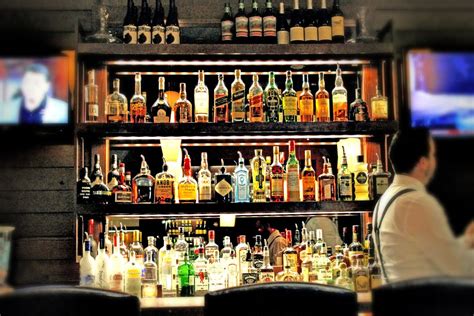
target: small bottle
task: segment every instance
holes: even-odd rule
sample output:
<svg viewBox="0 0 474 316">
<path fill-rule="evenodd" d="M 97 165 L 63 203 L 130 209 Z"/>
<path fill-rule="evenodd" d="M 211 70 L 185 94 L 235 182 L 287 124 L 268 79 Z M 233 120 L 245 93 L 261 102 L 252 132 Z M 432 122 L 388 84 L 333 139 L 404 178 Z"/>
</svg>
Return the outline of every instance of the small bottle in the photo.
<svg viewBox="0 0 474 316">
<path fill-rule="evenodd" d="M 157 264 L 158 266 L 159 260 L 158 262 L 159 251 L 156 246 L 156 238 L 152 236 L 148 236 L 147 240 L 148 242 L 148 246 L 144 249 L 145 255 L 146 256 L 149 252 L 151 255 L 151 260 Z"/>
<path fill-rule="evenodd" d="M 333 121 L 348 121 L 347 96 L 347 90 L 343 87 L 342 71 L 340 67 L 338 63 L 336 73 L 335 87 L 332 92 L 333 104 Z"/>
<path fill-rule="evenodd" d="M 195 114 L 195 122 L 203 123 L 201 122 L 207 123 L 209 120 L 209 92 L 208 88 L 205 84 L 205 74 L 203 70 L 198 70 L 198 83 L 195 88 L 194 92 Z"/>
<path fill-rule="evenodd" d="M 302 14 L 299 7 L 299 0 L 294 0 L 294 6 L 291 17 L 290 26 L 290 43 L 293 44 L 303 43 L 305 39 L 304 36 L 304 20 L 302 16 Z"/>
<path fill-rule="evenodd" d="M 138 22 L 138 43 L 141 44 L 151 44 L 151 11 L 148 4 L 147 0 L 142 0 L 141 13 Z"/>
<path fill-rule="evenodd" d="M 249 90 L 249 94 L 248 98 L 249 102 L 249 120 L 251 123 L 258 122 L 264 122 L 263 98 L 263 90 L 258 81 L 258 75 L 254 72 L 252 76 L 253 78 L 253 83 Z"/>
<path fill-rule="evenodd" d="M 376 170 L 369 175 L 369 199 L 374 200 L 378 200 L 388 188 L 389 184 L 389 179 L 391 175 L 389 172 L 385 172 L 383 165 L 378 153 L 376 153 L 377 159 L 377 165 Z"/>
<path fill-rule="evenodd" d="M 369 259 L 369 266 L 370 284 L 370 288 L 373 289 L 380 287 L 382 284 L 382 274 L 380 266 L 376 257 Z"/>
<path fill-rule="evenodd" d="M 329 158 L 326 162 L 326 157 L 323 156 L 323 173 L 318 176 L 319 190 L 319 201 L 334 201 L 336 198 L 336 185 L 335 178 L 330 167 L 329 162 Z"/>
<path fill-rule="evenodd" d="M 89 287 L 96 287 L 96 266 L 95 259 L 91 255 L 91 242 L 89 238 L 84 241 L 84 253 L 80 261 L 80 286 Z"/>
<path fill-rule="evenodd" d="M 214 123 L 225 122 L 225 123 L 229 122 L 229 109 L 228 90 L 225 85 L 224 80 L 224 75 L 219 73 L 218 78 L 218 83 L 214 91 Z"/>
<path fill-rule="evenodd" d="M 251 162 L 252 173 L 253 193 L 252 192 L 253 198 L 253 202 L 266 202 L 266 195 L 265 197 L 266 191 L 265 183 L 266 173 L 266 162 L 262 154 L 262 150 L 258 148 L 255 152 L 255 156 Z"/>
<path fill-rule="evenodd" d="M 300 122 L 314 122 L 314 99 L 313 95 L 310 90 L 309 76 L 307 73 L 303 75 L 303 91 L 299 97 L 299 102 Z"/>
<path fill-rule="evenodd" d="M 135 75 L 135 92 L 133 96 L 130 101 L 130 123 L 144 123 L 147 111 L 146 105 L 146 101 L 141 92 L 141 74 L 137 72 Z"/>
<path fill-rule="evenodd" d="M 168 166 L 164 157 L 163 158 L 163 167 L 162 172 L 157 174 L 155 178 L 155 203 L 160 204 L 175 204 L 175 176 L 168 172 Z"/>
<path fill-rule="evenodd" d="M 232 184 L 232 178 L 230 174 L 226 172 L 226 169 L 224 164 L 224 160 L 222 158 L 221 163 L 222 165 L 220 169 L 220 173 L 215 175 L 215 198 L 217 203 L 232 203 L 232 195 L 233 191 Z"/>
<path fill-rule="evenodd" d="M 241 78 L 241 70 L 236 68 L 235 73 L 235 79 L 231 86 L 231 90 L 232 98 L 231 102 L 232 106 L 232 122 L 243 122 L 245 119 L 245 85 Z"/>
<path fill-rule="evenodd" d="M 169 11 L 168 16 L 166 20 L 166 43 L 169 44 L 180 44 L 180 27 L 178 17 L 178 11 L 175 2 L 175 0 L 170 0 Z"/>
<path fill-rule="evenodd" d="M 151 176 L 149 168 L 144 156 L 141 155 L 142 162 L 141 163 L 141 170 L 139 174 L 133 178 L 132 185 L 133 199 L 133 203 L 138 204 L 151 204 L 155 202 L 154 192 L 154 188 L 155 180 L 153 176 Z"/>
<path fill-rule="evenodd" d="M 377 82 L 376 90 L 376 94 L 371 100 L 371 119 L 374 121 L 384 121 L 388 120 L 388 99 L 387 97 L 382 95 L 379 84 Z"/>
<path fill-rule="evenodd" d="M 338 277 L 335 280 L 335 286 L 336 286 L 347 289 L 353 291 L 354 289 L 354 283 L 350 277 L 349 276 L 349 271 L 347 265 L 344 263 L 340 263 L 339 268 L 340 272 Z"/>
<path fill-rule="evenodd" d="M 265 115 L 265 122 L 283 122 L 282 115 L 282 108 L 280 94 L 278 87 L 275 81 L 275 73 L 270 71 L 269 76 L 269 80 L 264 92 L 264 99 L 266 112 Z"/>
<path fill-rule="evenodd" d="M 287 163 L 286 162 L 287 193 L 286 202 L 300 202 L 300 173 L 299 162 L 296 156 L 296 146 L 295 141 L 289 141 L 289 157 Z"/>
<path fill-rule="evenodd" d="M 271 166 L 270 181 L 270 200 L 273 202 L 284 202 L 284 169 L 279 159 L 280 154 L 279 153 L 279 147 L 274 145 L 273 150 L 273 161 Z"/>
<path fill-rule="evenodd" d="M 253 251 L 252 258 L 253 262 L 252 263 L 254 268 L 258 271 L 262 268 L 264 262 L 263 261 L 264 256 L 263 255 L 263 250 L 262 239 L 261 235 L 256 235 L 255 238 L 255 243 Z"/>
<path fill-rule="evenodd" d="M 318 22 L 316 13 L 313 9 L 313 0 L 307 0 L 307 7 L 305 11 L 304 25 L 305 43 L 317 43 L 318 41 Z"/>
<path fill-rule="evenodd" d="M 354 175 L 354 193 L 355 199 L 353 200 L 360 201 L 364 201 L 369 200 L 369 195 L 368 172 L 367 165 L 364 161 L 364 156 L 360 155 L 357 158 L 357 164 L 355 168 Z"/>
<path fill-rule="evenodd" d="M 310 246 L 305 248 L 305 254 L 304 258 L 301 263 L 301 273 L 303 281 L 304 282 L 314 282 L 316 278 L 317 279 L 315 274 L 313 272 L 316 268 L 314 263 L 313 260 L 313 248 Z"/>
<path fill-rule="evenodd" d="M 221 39 L 222 43 L 231 43 L 233 40 L 233 36 L 234 20 L 232 16 L 230 4 L 229 3 L 225 3 L 224 14 L 222 19 L 221 20 Z"/>
<path fill-rule="evenodd" d="M 201 202 L 208 202 L 212 201 L 212 175 L 208 167 L 208 163 L 207 152 L 203 152 L 201 155 L 201 168 L 198 173 L 198 178 L 199 200 Z"/>
<path fill-rule="evenodd" d="M 141 293 L 141 275 L 142 269 L 140 265 L 136 262 L 135 257 L 135 253 L 131 251 L 130 256 L 130 260 L 127 264 L 125 270 L 125 292 L 131 295 L 135 296 L 140 297 Z"/>
<path fill-rule="evenodd" d="M 87 112 L 87 122 L 97 122 L 99 119 L 99 109 L 98 90 L 98 86 L 95 82 L 95 70 L 88 70 L 88 84 L 85 85 L 84 89 L 85 93 L 84 95 L 85 105 L 85 109 Z"/>
<path fill-rule="evenodd" d="M 80 178 L 78 182 L 77 183 L 77 203 L 80 204 L 87 204 L 91 202 L 91 183 L 90 179 L 88 175 L 88 169 L 89 168 L 85 167 L 80 169 Z"/>
<path fill-rule="evenodd" d="M 125 95 L 120 93 L 120 79 L 114 79 L 113 84 L 113 93 L 106 97 L 106 111 L 107 123 L 123 123 L 128 121 L 128 101 Z"/>
<path fill-rule="evenodd" d="M 91 184 L 91 199 L 92 203 L 97 204 L 108 204 L 110 200 L 111 195 L 110 191 L 103 181 L 103 177 L 102 170 L 100 164 L 100 155 L 96 153 L 95 158 L 95 162 L 94 169 L 91 176 L 94 180 Z"/>
<path fill-rule="evenodd" d="M 342 146 L 343 153 L 341 167 L 338 173 L 337 177 L 338 199 L 341 201 L 353 201 L 353 178 L 351 173 L 348 168 L 347 158 L 344 146 Z"/>
<path fill-rule="evenodd" d="M 257 0 L 253 0 L 252 3 L 252 11 L 249 15 L 249 37 L 250 43 L 257 44 L 262 43 L 263 37 L 263 20 L 258 7 L 258 2 Z"/>
<path fill-rule="evenodd" d="M 135 11 L 135 7 L 133 1 L 134 0 L 128 0 L 126 16 L 125 16 L 123 24 L 123 42 L 126 44 L 137 44 L 137 37 L 138 33 L 137 28 L 137 21 Z"/>
<path fill-rule="evenodd" d="M 151 115 L 154 123 L 170 123 L 172 115 L 172 110 L 166 98 L 165 93 L 165 77 L 159 77 L 158 97 L 151 109 Z"/>
<path fill-rule="evenodd" d="M 178 186 L 178 197 L 180 203 L 198 203 L 198 186 L 196 181 L 192 175 L 192 170 L 191 159 L 186 149 L 184 149 L 185 156 L 183 163 L 183 178 L 179 181 Z"/>
<path fill-rule="evenodd" d="M 296 91 L 293 89 L 292 72 L 287 70 L 286 75 L 286 85 L 285 83 L 286 89 L 282 94 L 283 104 L 283 110 L 284 122 L 297 122 L 298 111 L 297 96 Z"/>
<path fill-rule="evenodd" d="M 306 149 L 305 154 L 305 166 L 301 174 L 303 190 L 303 201 L 316 201 L 316 175 L 315 171 L 312 166 L 311 157 L 311 151 Z"/>
<path fill-rule="evenodd" d="M 276 44 L 277 42 L 277 18 L 273 8 L 272 2 L 271 0 L 267 0 L 266 3 L 266 7 L 265 11 L 263 15 L 263 34 L 264 38 L 263 42 L 269 44 Z"/>
<path fill-rule="evenodd" d="M 284 270 L 279 272 L 276 277 L 276 281 L 283 282 L 297 282 L 301 280 L 301 278 L 300 274 L 296 271 L 292 270 L 290 266 L 289 265 L 285 265 L 284 268 Z"/>
<path fill-rule="evenodd" d="M 247 43 L 249 39 L 249 19 L 245 11 L 245 5 L 244 0 L 239 0 L 239 8 L 234 20 L 235 22 L 235 38 L 237 43 Z"/>
<path fill-rule="evenodd" d="M 128 185 L 126 183 L 125 164 L 120 162 L 119 167 L 119 180 L 117 186 L 113 187 L 112 190 L 112 194 L 113 202 L 116 203 L 132 203 L 132 188 Z"/>
<path fill-rule="evenodd" d="M 285 234 L 286 239 L 287 243 L 287 248 L 284 249 L 283 254 L 283 266 L 286 267 L 290 267 L 290 270 L 294 272 L 298 272 L 298 256 L 297 252 L 293 247 L 292 235 L 291 230 L 287 230 Z"/>
<path fill-rule="evenodd" d="M 180 97 L 176 102 L 174 107 L 175 109 L 175 119 L 174 121 L 178 123 L 189 123 L 193 122 L 192 108 L 192 104 L 191 103 L 187 98 L 186 88 L 186 84 L 184 83 L 180 83 Z"/>
<path fill-rule="evenodd" d="M 106 252 L 105 247 L 105 242 L 104 233 L 99 233 L 99 245 L 98 254 L 96 258 L 96 268 L 97 266 L 96 277 L 97 287 L 104 289 L 109 289 L 109 282 L 110 264 L 109 257 Z"/>
<path fill-rule="evenodd" d="M 340 1 L 338 0 L 334 0 L 333 4 L 333 8 L 331 12 L 331 21 L 332 37 L 332 41 L 335 43 L 344 43 L 345 41 L 345 22 L 344 15 L 340 8 Z"/>
<path fill-rule="evenodd" d="M 354 267 L 352 267 L 352 274 L 354 285 L 354 290 L 359 293 L 362 292 L 366 292 L 370 291 L 370 286 L 369 273 L 368 268 L 364 266 L 363 262 L 363 258 L 364 258 L 363 254 L 360 254 L 356 256 L 356 262 Z"/>
<path fill-rule="evenodd" d="M 209 230 L 208 233 L 208 242 L 205 247 L 205 255 L 207 260 L 210 260 L 210 262 L 213 262 L 219 259 L 219 247 L 215 242 L 215 231 L 213 230 Z"/>
<path fill-rule="evenodd" d="M 318 12 L 318 30 L 319 42 L 322 43 L 331 43 L 332 39 L 332 35 L 331 18 L 329 13 L 327 9 L 327 5 L 326 0 L 321 0 L 321 7 L 319 11 Z"/>
<path fill-rule="evenodd" d="M 158 282 L 158 271 L 156 262 L 153 259 L 153 252 L 146 252 L 146 259 L 144 263 L 144 266 L 142 278 L 142 282 L 141 297 L 144 298 L 156 298 L 158 295 L 158 290 L 157 286 Z"/>
<path fill-rule="evenodd" d="M 319 76 L 319 89 L 317 93 L 316 94 L 316 121 L 319 122 L 329 122 L 330 120 L 330 102 L 329 93 L 325 90 L 325 86 L 324 73 L 320 71 Z"/>
<path fill-rule="evenodd" d="M 235 185 L 235 189 L 234 187 L 235 195 L 234 193 L 236 203 L 243 203 L 250 202 L 249 174 L 249 170 L 245 167 L 245 161 L 240 151 L 237 153 L 239 154 L 238 165 L 234 171 Z"/>
<path fill-rule="evenodd" d="M 358 255 L 363 255 L 363 246 L 359 241 L 359 225 L 353 225 L 352 228 L 352 242 L 348 247 L 348 254 L 349 258 L 351 261 L 351 265 L 355 265 L 355 260 Z"/>
<path fill-rule="evenodd" d="M 119 182 L 120 176 L 118 166 L 118 158 L 116 154 L 115 153 L 112 157 L 111 167 L 109 172 L 107 176 L 107 185 L 109 189 L 110 190 L 111 190 L 116 186 L 118 185 L 118 180 Z"/>
<path fill-rule="evenodd" d="M 349 120 L 352 121 L 369 121 L 369 115 L 367 105 L 366 103 L 361 97 L 360 89 L 359 84 L 359 78 L 357 78 L 357 87 L 355 91 L 355 97 L 356 95 L 354 102 L 350 104 L 349 116 Z"/>
<path fill-rule="evenodd" d="M 166 31 L 165 24 L 164 9 L 161 0 L 156 0 L 155 12 L 154 15 L 152 23 L 152 43 L 155 44 L 165 44 Z"/>
</svg>

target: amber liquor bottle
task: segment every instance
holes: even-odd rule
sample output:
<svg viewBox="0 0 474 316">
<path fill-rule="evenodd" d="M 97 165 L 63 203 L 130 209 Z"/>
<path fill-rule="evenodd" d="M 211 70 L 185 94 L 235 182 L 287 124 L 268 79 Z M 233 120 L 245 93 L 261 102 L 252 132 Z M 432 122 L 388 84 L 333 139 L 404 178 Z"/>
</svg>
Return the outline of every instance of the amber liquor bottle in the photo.
<svg viewBox="0 0 474 316">
<path fill-rule="evenodd" d="M 141 166 L 141 170 L 139 174 L 133 178 L 132 184 L 133 190 L 133 202 L 136 204 L 150 204 L 154 203 L 154 190 L 155 180 L 153 176 L 151 176 L 149 168 L 144 156 L 141 154 L 142 161 Z"/>
<path fill-rule="evenodd" d="M 311 151 L 306 149 L 305 154 L 305 166 L 302 172 L 303 197 L 303 201 L 315 201 L 316 197 L 316 175 L 315 171 L 312 166 L 311 159 Z"/>
</svg>

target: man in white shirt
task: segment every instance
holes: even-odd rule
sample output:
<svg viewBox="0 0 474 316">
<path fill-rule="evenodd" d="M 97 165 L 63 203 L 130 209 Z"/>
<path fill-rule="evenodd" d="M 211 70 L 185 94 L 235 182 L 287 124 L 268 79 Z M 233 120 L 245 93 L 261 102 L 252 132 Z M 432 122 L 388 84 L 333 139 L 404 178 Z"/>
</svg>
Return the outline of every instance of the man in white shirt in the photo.
<svg viewBox="0 0 474 316">
<path fill-rule="evenodd" d="M 375 246 L 380 265 L 386 282 L 391 282 L 416 278 L 442 276 L 474 276 L 474 253 L 473 246 L 474 222 L 470 224 L 461 238 L 455 238 L 449 224 L 443 208 L 434 196 L 427 192 L 426 187 L 432 179 L 437 165 L 435 144 L 427 129 L 408 129 L 397 133 L 390 146 L 389 155 L 396 175 L 393 182 L 381 198 L 375 209 L 373 221 Z"/>
</svg>

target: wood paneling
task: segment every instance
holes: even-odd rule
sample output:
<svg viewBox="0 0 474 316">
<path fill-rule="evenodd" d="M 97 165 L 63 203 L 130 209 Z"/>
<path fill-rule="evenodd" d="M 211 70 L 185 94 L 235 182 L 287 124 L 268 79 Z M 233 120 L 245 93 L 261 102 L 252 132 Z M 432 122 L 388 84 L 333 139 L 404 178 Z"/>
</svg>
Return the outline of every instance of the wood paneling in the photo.
<svg viewBox="0 0 474 316">
<path fill-rule="evenodd" d="M 74 168 L 70 167 L 66 168 L 61 167 L 57 168 L 4 168 L 0 169 L 0 173 L 2 176 L 2 180 L 0 183 L 0 191 L 38 191 L 45 190 L 49 191 L 53 190 L 60 191 L 68 191 L 74 188 L 75 182 L 75 175 Z"/>
<path fill-rule="evenodd" d="M 42 284 L 78 284 L 79 280 L 79 268 L 77 264 L 73 263 L 69 260 L 19 260 L 15 262 L 15 266 L 12 271 L 12 276 L 14 281 L 14 285 L 21 286 L 21 285 Z"/>
<path fill-rule="evenodd" d="M 75 190 L 68 190 L 66 191 L 13 191 L 15 192 L 7 191 L 0 191 L 0 213 L 60 213 L 70 213 L 74 212 Z"/>
<path fill-rule="evenodd" d="M 13 235 L 15 239 L 33 237 L 73 237 L 75 234 L 75 220 L 74 213 L 61 213 L 53 214 L 49 213 L 43 214 L 44 213 L 30 214 L 2 213 L 0 216 L 0 224 L 5 224 L 15 226 L 16 228 Z"/>
<path fill-rule="evenodd" d="M 32 261 L 31 260 L 75 260 L 75 239 L 71 237 L 51 238 L 41 237 L 43 238 L 21 238 L 16 240 L 13 245 L 14 249 L 16 249 L 15 258 L 18 260 Z"/>
<path fill-rule="evenodd" d="M 56 167 L 54 168 L 63 167 L 63 168 L 70 167 L 74 167 L 74 146 L 70 145 L 42 145 L 38 146 L 30 147 L 18 150 L 10 148 L 5 148 L 2 159 L 2 167 L 7 168 L 41 168 Z"/>
</svg>

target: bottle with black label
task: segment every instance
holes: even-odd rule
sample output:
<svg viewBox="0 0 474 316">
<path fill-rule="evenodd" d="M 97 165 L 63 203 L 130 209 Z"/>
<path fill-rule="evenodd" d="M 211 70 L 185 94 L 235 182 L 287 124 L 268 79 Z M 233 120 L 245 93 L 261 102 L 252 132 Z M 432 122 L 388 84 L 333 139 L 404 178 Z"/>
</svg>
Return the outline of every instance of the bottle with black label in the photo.
<svg viewBox="0 0 474 316">
<path fill-rule="evenodd" d="M 304 41 L 304 21 L 301 12 L 299 8 L 299 0 L 294 0 L 294 7 L 291 18 L 290 27 L 290 43 L 292 44 L 303 43 Z"/>
<path fill-rule="evenodd" d="M 224 122 L 225 123 L 229 122 L 229 109 L 228 90 L 225 85 L 224 80 L 224 75 L 220 73 L 218 76 L 218 83 L 214 91 L 214 123 Z"/>
<path fill-rule="evenodd" d="M 90 203 L 91 197 L 91 182 L 89 177 L 88 176 L 88 169 L 89 168 L 85 167 L 80 170 L 80 179 L 77 183 L 77 203 L 80 204 L 86 204 Z"/>
<path fill-rule="evenodd" d="M 263 33 L 263 20 L 258 7 L 258 2 L 257 0 L 253 0 L 252 5 L 252 11 L 249 15 L 249 38 L 251 43 L 256 43 L 254 44 L 262 43 Z"/>
<path fill-rule="evenodd" d="M 223 160 L 221 160 L 222 165 L 220 169 L 220 173 L 215 175 L 215 196 L 216 202 L 221 203 L 231 203 L 233 194 L 232 182 L 232 178 L 231 174 L 227 173 Z"/>
<path fill-rule="evenodd" d="M 284 2 L 282 0 L 279 5 L 279 13 L 277 19 L 277 43 L 282 45 L 289 44 L 289 39 L 290 35 L 289 30 L 289 26 L 285 12 Z"/>
<path fill-rule="evenodd" d="M 318 30 L 319 42 L 322 43 L 329 43 L 332 41 L 332 37 L 331 18 L 326 5 L 326 0 L 321 0 L 322 2 L 321 8 L 318 12 Z"/>
<path fill-rule="evenodd" d="M 161 0 L 156 0 L 156 4 L 154 16 L 152 26 L 152 40 L 153 44 L 165 44 L 165 35 L 166 31 L 165 27 L 164 10 Z"/>
<path fill-rule="evenodd" d="M 108 174 L 107 177 L 107 185 L 110 191 L 116 186 L 117 186 L 120 178 L 118 167 L 118 158 L 116 154 L 115 154 L 113 155 L 112 156 L 111 169 Z"/>
<path fill-rule="evenodd" d="M 151 19 L 150 14 L 151 10 L 149 7 L 147 0 L 142 0 L 142 4 L 140 17 L 138 21 L 138 43 L 141 44 L 151 44 Z"/>
<path fill-rule="evenodd" d="M 263 260 L 264 258 L 263 253 L 262 236 L 260 235 L 256 235 L 255 238 L 255 243 L 253 255 L 253 267 L 259 271 L 263 266 Z"/>
<path fill-rule="evenodd" d="M 127 44 L 137 44 L 137 24 L 135 12 L 135 7 L 133 1 L 134 0 L 128 0 L 127 11 L 123 24 L 123 42 Z"/>
<path fill-rule="evenodd" d="M 170 123 L 171 118 L 172 114 L 172 110 L 165 96 L 165 77 L 159 77 L 159 81 L 158 98 L 151 108 L 151 112 L 153 123 Z"/>
<path fill-rule="evenodd" d="M 244 0 L 239 0 L 239 9 L 235 17 L 234 22 L 235 20 L 234 26 L 235 24 L 235 39 L 237 43 L 247 43 L 249 38 L 249 20 L 247 15 L 245 11 L 245 5 Z"/>
<path fill-rule="evenodd" d="M 221 41 L 224 43 L 231 43 L 233 40 L 233 36 L 234 20 L 232 16 L 230 4 L 229 3 L 225 3 L 224 17 L 221 20 Z"/>
<path fill-rule="evenodd" d="M 180 44 L 180 28 L 178 18 L 178 11 L 175 2 L 175 0 L 170 0 L 169 14 L 168 15 L 166 23 L 166 43 L 169 44 Z"/>
<path fill-rule="evenodd" d="M 307 0 L 307 8 L 305 11 L 305 19 L 304 17 L 305 23 L 304 31 L 305 35 L 305 42 L 308 43 L 314 43 L 318 42 L 318 30 L 317 19 L 315 11 L 313 9 L 313 0 Z"/>
<path fill-rule="evenodd" d="M 331 14 L 332 37 L 332 41 L 336 43 L 344 43 L 345 41 L 345 22 L 344 15 L 340 8 L 340 1 L 338 0 L 334 0 L 333 4 L 333 8 Z"/>
<path fill-rule="evenodd" d="M 273 44 L 277 43 L 277 17 L 273 8 L 272 2 L 271 0 L 267 0 L 266 3 L 266 8 L 265 12 L 263 16 L 263 34 L 264 38 L 263 42 L 269 44 Z"/>
<path fill-rule="evenodd" d="M 103 181 L 103 175 L 102 170 L 100 164 L 100 155 L 96 153 L 95 158 L 95 163 L 91 178 L 95 180 L 91 183 L 91 193 L 92 191 L 91 197 L 92 197 L 91 201 L 96 204 L 108 204 L 111 195 L 110 191 Z"/>
</svg>

